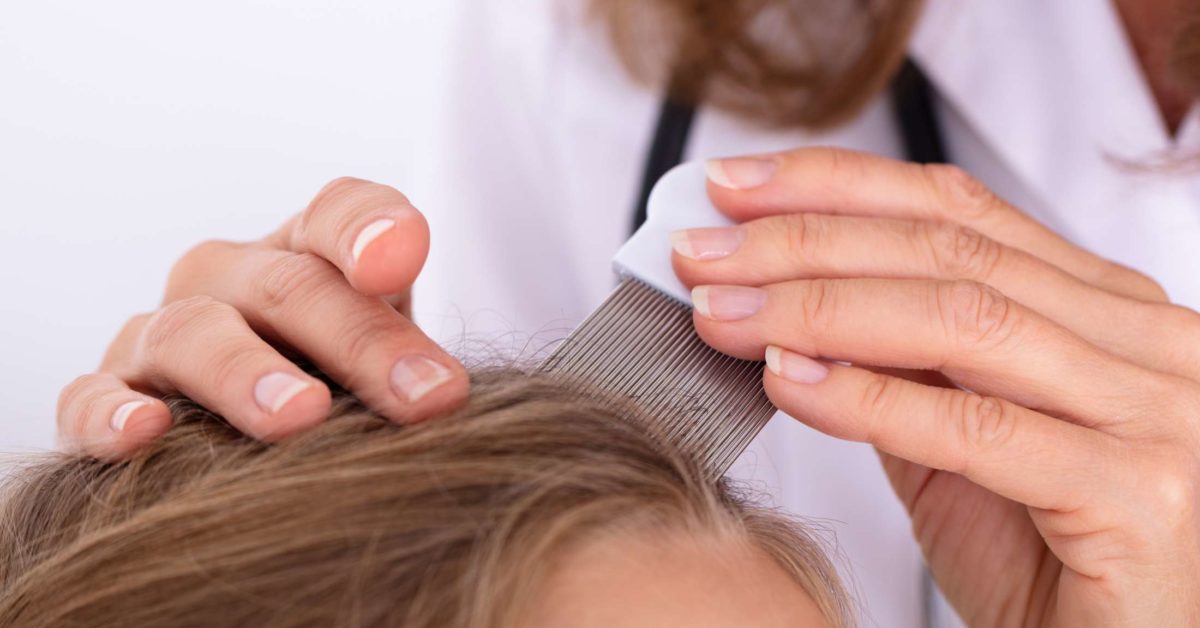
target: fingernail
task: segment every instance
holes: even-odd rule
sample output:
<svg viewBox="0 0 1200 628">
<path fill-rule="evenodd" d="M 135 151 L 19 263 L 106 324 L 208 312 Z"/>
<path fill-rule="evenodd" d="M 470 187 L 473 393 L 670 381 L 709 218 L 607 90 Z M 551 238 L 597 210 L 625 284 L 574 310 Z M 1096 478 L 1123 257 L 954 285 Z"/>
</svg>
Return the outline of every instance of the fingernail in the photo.
<svg viewBox="0 0 1200 628">
<path fill-rule="evenodd" d="M 708 178 L 714 183 L 722 187 L 738 190 L 751 189 L 765 184 L 773 175 L 777 169 L 777 162 L 771 159 L 749 157 L 706 161 L 705 167 Z"/>
<path fill-rule="evenodd" d="M 765 358 L 768 369 L 774 374 L 794 383 L 807 384 L 816 384 L 826 379 L 829 373 L 829 368 L 815 360 L 803 355 L 788 351 L 776 346 L 767 346 Z"/>
<path fill-rule="evenodd" d="M 396 223 L 395 219 L 383 218 L 375 221 L 369 224 L 360 231 L 354 242 L 352 249 L 352 258 L 354 263 L 358 262 L 359 258 L 368 245 L 381 235 L 394 227 Z"/>
<path fill-rule="evenodd" d="M 138 400 L 127 402 L 118 407 L 110 419 L 110 426 L 113 430 L 118 432 L 122 431 L 129 418 L 138 410 L 149 405 L 147 401 Z"/>
<path fill-rule="evenodd" d="M 738 250 L 745 238 L 744 228 L 737 227 L 699 228 L 672 232 L 670 236 L 674 250 L 679 254 L 687 258 L 704 261 L 719 259 L 730 255 Z"/>
<path fill-rule="evenodd" d="M 259 406 L 265 411 L 273 414 L 277 412 L 296 396 L 312 386 L 312 382 L 303 380 L 287 373 L 277 372 L 266 375 L 259 379 L 255 386 L 254 396 Z"/>
<path fill-rule="evenodd" d="M 760 288 L 737 286 L 697 286 L 692 291 L 693 306 L 703 316 L 717 320 L 726 321 L 740 320 L 751 316 L 758 312 L 766 302 L 767 292 Z"/>
<path fill-rule="evenodd" d="M 409 356 L 397 362 L 391 372 L 391 382 L 397 393 L 405 397 L 410 403 L 417 401 L 442 384 L 450 380 L 454 376 L 449 369 L 435 361 L 423 356 Z"/>
</svg>

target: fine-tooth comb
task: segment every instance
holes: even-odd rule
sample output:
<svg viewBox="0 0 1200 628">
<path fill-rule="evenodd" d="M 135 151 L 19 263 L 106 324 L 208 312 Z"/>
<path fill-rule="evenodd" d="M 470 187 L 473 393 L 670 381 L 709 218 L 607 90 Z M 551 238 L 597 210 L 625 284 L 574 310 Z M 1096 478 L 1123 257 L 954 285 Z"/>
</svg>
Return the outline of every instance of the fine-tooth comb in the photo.
<svg viewBox="0 0 1200 628">
<path fill-rule="evenodd" d="M 693 329 L 690 294 L 672 272 L 669 234 L 676 229 L 731 225 L 707 200 L 703 164 L 691 162 L 672 169 L 656 185 L 649 198 L 647 221 L 615 255 L 614 268 L 621 282 L 597 310 L 584 320 L 542 364 L 540 371 L 582 380 L 599 388 L 633 400 L 661 432 L 717 475 L 724 474 L 776 411 L 763 390 L 761 382 L 763 363 L 743 360 L 721 354 L 704 344 Z"/>
</svg>

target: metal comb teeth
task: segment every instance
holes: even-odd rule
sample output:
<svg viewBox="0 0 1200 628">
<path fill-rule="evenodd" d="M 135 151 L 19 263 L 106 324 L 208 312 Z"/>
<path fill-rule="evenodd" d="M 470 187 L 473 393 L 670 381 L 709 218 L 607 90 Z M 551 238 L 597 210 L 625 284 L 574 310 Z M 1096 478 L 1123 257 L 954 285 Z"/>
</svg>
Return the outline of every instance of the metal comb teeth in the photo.
<svg viewBox="0 0 1200 628">
<path fill-rule="evenodd" d="M 718 475 L 724 474 L 776 411 L 761 386 L 762 363 L 737 359 L 712 350 L 695 334 L 690 308 L 633 277 L 626 277 L 608 298 L 541 364 L 540 371 L 582 379 L 601 389 L 634 400 L 658 430 Z"/>
</svg>

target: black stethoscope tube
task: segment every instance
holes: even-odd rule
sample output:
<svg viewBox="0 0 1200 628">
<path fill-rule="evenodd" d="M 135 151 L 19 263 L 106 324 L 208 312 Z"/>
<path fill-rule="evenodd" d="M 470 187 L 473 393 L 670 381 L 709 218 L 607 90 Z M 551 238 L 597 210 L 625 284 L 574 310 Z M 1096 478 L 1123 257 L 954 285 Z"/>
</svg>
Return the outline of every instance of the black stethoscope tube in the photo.
<svg viewBox="0 0 1200 628">
<path fill-rule="evenodd" d="M 911 59 L 907 59 L 893 80 L 890 88 L 891 104 L 908 160 L 919 163 L 949 163 L 934 102 L 933 90 L 927 77 Z M 683 161 L 696 113 L 695 105 L 662 98 L 654 134 L 645 158 L 639 194 L 634 210 L 631 231 L 636 231 L 645 220 L 649 195 L 655 183 L 668 171 Z"/>
</svg>

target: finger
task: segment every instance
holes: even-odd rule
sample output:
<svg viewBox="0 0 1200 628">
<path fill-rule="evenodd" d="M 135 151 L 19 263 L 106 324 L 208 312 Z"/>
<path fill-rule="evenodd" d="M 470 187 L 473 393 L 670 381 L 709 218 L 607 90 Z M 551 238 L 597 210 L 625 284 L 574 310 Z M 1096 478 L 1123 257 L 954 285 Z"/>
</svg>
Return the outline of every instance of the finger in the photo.
<svg viewBox="0 0 1200 628">
<path fill-rule="evenodd" d="M 325 186 L 302 213 L 287 224 L 268 241 L 295 253 L 314 253 L 337 266 L 356 290 L 371 296 L 393 295 L 407 292 L 419 273 L 427 257 L 429 245 L 429 230 L 425 218 L 400 192 L 388 186 L 352 178 L 340 178 Z"/>
<path fill-rule="evenodd" d="M 202 406 L 221 416 L 245 434 L 264 440 L 277 440 L 317 424 L 328 416 L 331 402 L 329 389 L 321 382 L 306 374 L 256 335 L 233 307 L 208 297 L 195 297 L 169 304 L 146 321 L 136 347 L 126 364 L 114 364 L 114 374 L 130 384 L 165 392 L 181 392 Z"/>
<path fill-rule="evenodd" d="M 1033 254 L 1089 283 L 1121 295 L 1149 301 L 1166 301 L 1162 288 L 1147 276 L 1081 249 L 994 195 L 988 188 L 958 168 L 945 165 L 920 165 L 853 151 L 830 148 L 810 148 L 745 160 L 724 160 L 709 162 L 709 193 L 716 206 L 740 222 L 779 213 L 808 212 L 954 222 L 972 228 L 1001 243 Z"/>
<path fill-rule="evenodd" d="M 1172 358 L 1178 353 L 1166 350 L 1179 340 L 1177 326 L 1148 324 L 1129 326 L 1144 320 L 1153 308 L 1163 307 L 1123 297 L 1088 283 L 1035 256 L 999 243 L 970 228 L 952 223 L 795 213 L 762 218 L 729 228 L 689 230 L 673 234 L 675 270 L 686 285 L 717 284 L 761 285 L 794 279 L 871 277 L 892 278 L 967 279 L 987 284 L 1100 347 L 1149 368 L 1176 371 L 1180 365 Z M 1144 333 L 1130 334 L 1129 328 L 1144 329 Z M 1148 346 L 1164 350 L 1147 351 Z M 1094 312 L 1106 313 L 1099 319 Z"/>
<path fill-rule="evenodd" d="M 100 372 L 110 372 L 118 368 L 124 367 L 133 362 L 142 333 L 147 322 L 153 317 L 154 313 L 145 313 L 134 316 L 125 324 L 107 350 L 100 366 Z"/>
<path fill-rule="evenodd" d="M 336 268 L 315 255 L 257 249 L 244 252 L 232 251 L 226 259 L 213 259 L 216 276 L 245 276 L 243 282 L 217 282 L 204 286 L 205 291 L 241 311 L 253 329 L 302 353 L 334 380 L 346 387 L 373 410 L 396 421 L 407 423 L 441 415 L 464 403 L 470 386 L 465 368 L 382 298 L 366 296 L 352 288 Z"/>
<path fill-rule="evenodd" d="M 964 281 L 948 282 L 913 280 L 849 279 L 784 282 L 763 288 L 702 286 L 693 289 L 696 328 L 705 341 L 719 350 L 742 358 L 759 359 L 768 345 L 777 345 L 805 355 L 898 368 L 939 370 L 967 389 L 1001 396 L 1028 407 L 1070 417 L 1087 425 L 1105 425 L 1132 418 L 1130 399 L 1143 399 L 1158 380 L 1155 374 L 1108 354 L 985 285 Z"/>
<path fill-rule="evenodd" d="M 118 378 L 110 374 L 98 373 L 79 377 L 63 389 L 58 399 L 57 420 L 60 443 L 69 451 L 78 451 L 109 462 L 126 458 L 167 431 L 171 425 L 171 415 L 165 404 L 159 399 L 134 391 Z"/>
<path fill-rule="evenodd" d="M 1040 509 L 1075 510 L 1094 494 L 1089 488 L 1104 484 L 1119 457 L 1118 442 L 1114 437 L 1040 414 L 1005 400 L 952 389 L 934 388 L 852 367 L 820 363 L 792 352 L 773 347 L 767 354 L 768 366 L 763 379 L 767 394 L 781 410 L 824 433 L 844 439 L 871 443 L 881 450 L 914 463 L 959 474 L 1000 495 Z"/>
</svg>

